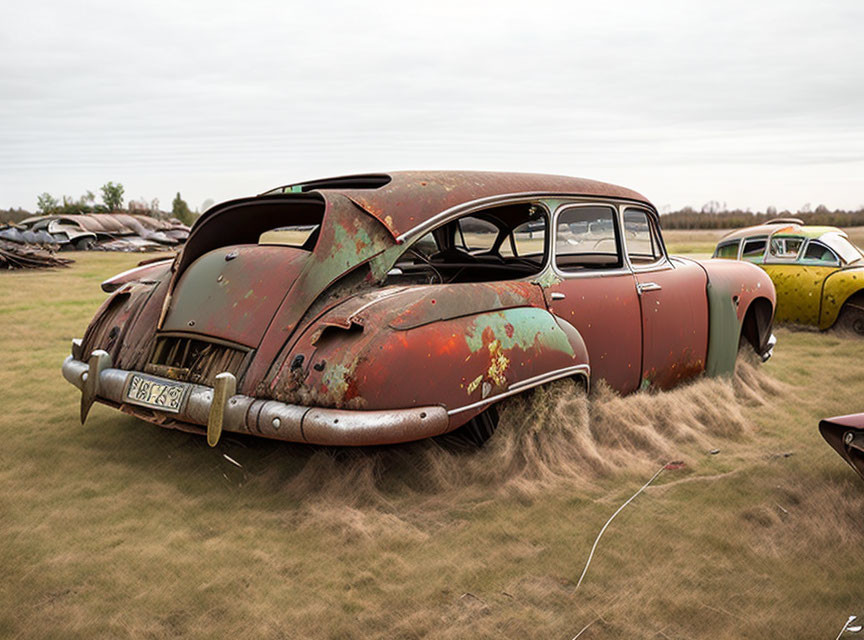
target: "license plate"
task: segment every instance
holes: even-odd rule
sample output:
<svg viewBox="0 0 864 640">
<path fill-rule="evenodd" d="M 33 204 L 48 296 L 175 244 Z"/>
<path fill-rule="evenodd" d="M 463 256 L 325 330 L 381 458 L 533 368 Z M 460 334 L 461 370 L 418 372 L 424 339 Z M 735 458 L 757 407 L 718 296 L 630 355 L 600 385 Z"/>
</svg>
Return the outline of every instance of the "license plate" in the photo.
<svg viewBox="0 0 864 640">
<path fill-rule="evenodd" d="M 140 374 L 132 374 L 124 395 L 126 401 L 138 405 L 157 409 L 168 412 L 175 413 L 179 412 L 189 386 L 183 383 L 169 381 L 153 378 Z"/>
</svg>

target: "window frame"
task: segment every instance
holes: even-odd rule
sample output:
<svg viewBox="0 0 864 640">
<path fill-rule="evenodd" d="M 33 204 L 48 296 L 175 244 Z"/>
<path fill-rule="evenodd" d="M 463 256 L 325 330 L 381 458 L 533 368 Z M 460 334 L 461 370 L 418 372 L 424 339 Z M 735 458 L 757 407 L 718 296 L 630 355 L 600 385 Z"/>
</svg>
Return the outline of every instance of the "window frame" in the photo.
<svg viewBox="0 0 864 640">
<path fill-rule="evenodd" d="M 766 248 L 764 256 L 764 264 L 794 264 L 799 262 L 800 258 L 803 254 L 804 248 L 807 244 L 807 238 L 803 236 L 781 234 L 775 234 L 768 237 L 766 244 Z M 794 257 L 778 257 L 773 255 L 771 251 L 771 245 L 775 239 L 797 239 L 801 241 L 798 251 Z"/>
<path fill-rule="evenodd" d="M 540 216 L 546 223 L 547 232 L 544 239 L 542 254 L 543 258 L 535 273 L 509 281 L 535 281 L 550 269 L 554 264 L 552 257 L 554 253 L 554 234 L 548 233 L 555 218 L 555 210 L 549 200 L 556 200 L 552 196 L 544 195 L 534 196 L 505 196 L 480 200 L 443 213 L 449 213 L 446 217 L 440 214 L 433 217 L 435 224 L 431 226 L 428 222 L 414 228 L 416 235 L 411 241 L 401 244 L 397 243 L 401 250 L 392 261 L 391 270 L 403 256 L 407 255 L 414 246 L 427 236 L 448 223 L 502 206 L 522 204 L 529 204 L 539 208 Z M 503 241 L 499 244 L 497 238 L 494 247 L 498 250 L 510 234 L 504 234 Z M 462 225 L 458 225 L 460 232 Z M 502 239 L 499 234 L 498 239 Z"/>
<path fill-rule="evenodd" d="M 743 238 L 739 249 L 738 260 L 745 260 L 749 262 L 753 259 L 760 259 L 764 262 L 766 258 L 768 250 L 770 236 L 752 236 Z M 760 241 L 765 243 L 760 257 L 754 256 L 750 259 L 745 258 L 744 253 L 744 247 L 749 242 L 758 242 Z"/>
<path fill-rule="evenodd" d="M 659 270 L 673 267 L 666 250 L 665 243 L 659 228 L 659 224 L 658 220 L 653 212 L 645 207 L 629 205 L 620 206 L 620 220 L 621 234 L 625 247 L 624 254 L 626 261 L 630 268 L 634 273 Z M 629 253 L 626 249 L 626 235 L 624 232 L 624 216 L 628 210 L 632 210 L 644 213 L 648 221 L 649 226 L 649 230 L 652 236 L 652 243 L 656 241 L 661 256 L 654 262 L 636 265 L 630 260 Z"/>
<path fill-rule="evenodd" d="M 840 267 L 842 262 L 837 253 L 828 245 L 815 238 L 809 238 L 804 245 L 796 261 L 804 266 Z M 833 262 L 827 263 L 811 259 L 809 263 L 804 261 L 806 260 L 805 256 L 810 247 L 814 243 L 829 251 L 833 257 Z"/>
<path fill-rule="evenodd" d="M 517 252 L 517 248 L 515 234 L 515 230 L 526 224 L 531 224 L 531 221 L 527 221 L 512 229 L 504 235 L 503 241 L 498 244 L 497 248 L 498 252 L 501 257 L 511 257 L 519 259 L 525 258 L 533 254 L 521 254 Z M 551 216 L 548 212 L 548 207 L 543 215 L 546 225 L 544 230 L 543 249 L 544 255 L 550 243 L 548 236 Z M 501 255 L 501 250 L 506 244 L 509 248 L 511 255 L 505 256 Z M 544 261 L 544 270 L 546 265 Z"/>
<path fill-rule="evenodd" d="M 586 277 L 599 277 L 632 273 L 627 262 L 621 239 L 620 208 L 618 204 L 612 202 L 594 201 L 585 201 L 583 202 L 564 202 L 557 207 L 552 218 L 552 233 L 548 234 L 552 244 L 549 259 L 549 264 L 553 272 L 558 276 L 564 279 Z M 612 268 L 584 269 L 576 271 L 563 270 L 557 265 L 558 245 L 558 223 L 561 215 L 571 208 L 604 207 L 612 211 L 615 234 L 616 248 L 621 259 L 621 265 Z"/>
<path fill-rule="evenodd" d="M 740 259 L 742 246 L 743 246 L 742 238 L 738 238 L 733 240 L 718 243 L 712 256 L 712 258 L 721 259 L 731 259 L 736 260 Z M 722 258 L 718 255 L 721 249 L 730 246 L 736 246 L 735 256 L 731 258 Z"/>
</svg>

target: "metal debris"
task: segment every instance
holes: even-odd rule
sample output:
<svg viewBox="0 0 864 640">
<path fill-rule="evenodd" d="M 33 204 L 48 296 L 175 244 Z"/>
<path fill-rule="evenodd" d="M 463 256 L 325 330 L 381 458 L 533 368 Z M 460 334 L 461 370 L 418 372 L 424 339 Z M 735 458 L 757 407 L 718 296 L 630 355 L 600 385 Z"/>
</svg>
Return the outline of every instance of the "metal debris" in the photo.
<svg viewBox="0 0 864 640">
<path fill-rule="evenodd" d="M 57 267 L 65 267 L 74 261 L 56 256 L 51 250 L 35 246 L 22 245 L 0 239 L 0 269 L 52 268 Z"/>
<path fill-rule="evenodd" d="M 223 457 L 229 462 L 239 468 L 243 469 L 243 466 L 238 462 L 229 456 L 227 454 L 223 453 Z"/>
<path fill-rule="evenodd" d="M 87 250 L 126 251 L 130 252 L 160 250 L 184 243 L 188 237 L 190 229 L 175 219 L 163 220 L 142 215 L 116 213 L 112 214 L 81 214 L 36 216 L 24 220 L 16 225 L 0 228 L 0 239 L 16 244 L 31 245 L 63 250 Z"/>
</svg>

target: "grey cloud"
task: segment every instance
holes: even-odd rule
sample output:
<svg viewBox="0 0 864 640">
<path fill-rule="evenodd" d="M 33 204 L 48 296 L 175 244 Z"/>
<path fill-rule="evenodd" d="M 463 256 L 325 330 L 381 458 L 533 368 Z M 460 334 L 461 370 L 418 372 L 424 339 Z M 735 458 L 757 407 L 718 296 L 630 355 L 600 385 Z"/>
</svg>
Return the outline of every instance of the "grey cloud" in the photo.
<svg viewBox="0 0 864 640">
<path fill-rule="evenodd" d="M 718 3 L 571 2 L 499 3 L 442 2 L 416 7 L 409 3 L 251 3 L 220 6 L 210 2 L 164 3 L 43 2 L 15 5 L 0 30 L 0 205 L 32 205 L 39 191 L 79 193 L 109 179 L 121 179 L 133 194 L 149 190 L 166 203 L 179 188 L 194 201 L 225 198 L 259 189 L 270 175 L 280 182 L 351 170 L 439 166 L 574 172 L 624 182 L 631 175 L 663 186 L 662 201 L 682 205 L 716 197 L 740 206 L 756 205 L 715 189 L 745 164 L 752 183 L 739 191 L 758 198 L 799 198 L 783 177 L 809 167 L 814 177 L 810 199 L 841 207 L 860 205 L 864 148 L 864 47 L 857 32 L 864 10 L 860 1 L 734 2 Z M 703 171 L 688 170 L 689 185 L 677 185 L 668 176 L 683 165 Z"/>
</svg>

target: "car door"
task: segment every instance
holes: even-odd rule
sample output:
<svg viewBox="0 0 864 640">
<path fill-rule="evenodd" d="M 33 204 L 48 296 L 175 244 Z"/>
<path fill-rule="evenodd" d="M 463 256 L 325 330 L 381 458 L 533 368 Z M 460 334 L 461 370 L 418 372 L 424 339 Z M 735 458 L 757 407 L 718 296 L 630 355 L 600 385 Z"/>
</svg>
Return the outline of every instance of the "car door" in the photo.
<svg viewBox="0 0 864 640">
<path fill-rule="evenodd" d="M 624 259 L 616 208 L 610 204 L 569 204 L 556 210 L 552 267 L 557 281 L 546 289 L 547 302 L 552 312 L 576 328 L 582 336 L 589 353 L 592 384 L 604 379 L 617 392 L 628 393 L 638 388 L 641 370 L 642 330 L 638 297 L 633 274 L 627 267 Z"/>
<path fill-rule="evenodd" d="M 642 208 L 626 207 L 622 215 L 622 226 L 627 260 L 635 274 L 637 291 L 640 303 L 643 341 L 642 374 L 641 385 L 668 388 L 683 380 L 694 376 L 704 371 L 707 354 L 708 326 L 707 277 L 702 267 L 693 261 L 676 259 L 673 263 L 667 256 L 660 237 L 656 219 L 653 214 Z"/>
<path fill-rule="evenodd" d="M 762 266 L 774 283 L 777 296 L 777 302 L 775 316 L 776 321 L 807 325 L 818 325 L 823 285 L 826 277 L 838 268 L 839 260 L 826 265 L 817 260 L 805 259 L 806 253 L 803 249 L 807 239 L 799 236 L 789 236 L 777 234 L 770 239 L 766 260 Z M 813 244 L 811 256 L 822 255 L 817 244 Z"/>
</svg>

